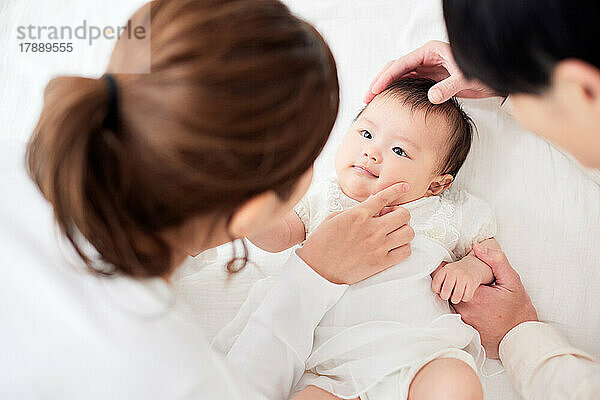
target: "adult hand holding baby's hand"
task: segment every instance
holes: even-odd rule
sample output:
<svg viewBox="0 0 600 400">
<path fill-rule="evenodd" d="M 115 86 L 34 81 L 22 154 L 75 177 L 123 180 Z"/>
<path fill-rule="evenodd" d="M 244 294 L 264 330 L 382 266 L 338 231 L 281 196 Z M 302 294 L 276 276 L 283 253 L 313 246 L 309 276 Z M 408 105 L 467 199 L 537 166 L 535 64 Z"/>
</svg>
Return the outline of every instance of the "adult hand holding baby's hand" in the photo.
<svg viewBox="0 0 600 400">
<path fill-rule="evenodd" d="M 394 204 L 409 188 L 407 183 L 398 183 L 381 191 L 359 204 L 349 209 L 331 216 L 322 223 L 307 239 L 302 248 L 297 250 L 297 255 L 322 276 L 333 283 L 343 284 L 351 284 L 361 281 L 406 259 L 411 253 L 409 242 L 414 238 L 414 232 L 408 224 L 411 216 L 406 209 L 399 207 L 382 216 L 377 216 L 383 208 Z"/>
<path fill-rule="evenodd" d="M 495 285 L 489 286 L 482 286 L 478 288 L 472 301 L 468 303 L 460 303 L 454 306 L 455 310 L 461 315 L 463 321 L 472 326 L 480 333 L 482 342 L 489 358 L 498 358 L 499 344 L 504 337 L 512 328 L 526 321 L 538 321 L 537 312 L 524 288 L 519 275 L 511 266 L 506 256 L 501 250 L 488 248 L 475 244 L 473 249 L 476 256 L 490 267 L 496 279 Z"/>
</svg>

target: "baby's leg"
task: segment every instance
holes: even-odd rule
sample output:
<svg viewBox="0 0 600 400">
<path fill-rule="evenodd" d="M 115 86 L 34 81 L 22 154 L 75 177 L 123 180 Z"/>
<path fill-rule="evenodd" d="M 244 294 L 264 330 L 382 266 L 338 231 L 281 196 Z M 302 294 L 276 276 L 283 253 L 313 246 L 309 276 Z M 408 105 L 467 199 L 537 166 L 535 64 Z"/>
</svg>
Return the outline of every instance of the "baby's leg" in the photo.
<svg viewBox="0 0 600 400">
<path fill-rule="evenodd" d="M 427 400 L 431 399 L 440 400 L 452 399 L 463 400 L 479 400 L 483 399 L 483 391 L 480 380 L 473 369 L 467 364 L 460 360 L 452 358 L 440 358 L 430 362 L 420 369 L 412 381 L 409 390 L 409 400 Z"/>
<path fill-rule="evenodd" d="M 339 398 L 329 392 L 315 386 L 310 385 L 301 391 L 295 396 L 294 396 L 292 400 L 339 400 Z M 358 398 L 353 400 L 359 400 Z"/>
</svg>

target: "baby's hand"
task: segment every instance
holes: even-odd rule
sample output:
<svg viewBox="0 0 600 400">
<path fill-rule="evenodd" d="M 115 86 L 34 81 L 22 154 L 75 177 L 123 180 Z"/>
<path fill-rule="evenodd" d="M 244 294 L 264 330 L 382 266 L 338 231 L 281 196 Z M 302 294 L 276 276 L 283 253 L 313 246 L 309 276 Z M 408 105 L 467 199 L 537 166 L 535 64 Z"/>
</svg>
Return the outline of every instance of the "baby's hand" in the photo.
<svg viewBox="0 0 600 400">
<path fill-rule="evenodd" d="M 434 272 L 432 283 L 432 289 L 435 293 L 439 294 L 440 298 L 446 301 L 450 299 L 453 304 L 457 304 L 460 302 L 469 302 L 473 297 L 476 289 L 484 282 L 476 260 L 472 260 L 471 257 L 466 257 L 458 261 L 451 263 L 445 265 Z"/>
</svg>

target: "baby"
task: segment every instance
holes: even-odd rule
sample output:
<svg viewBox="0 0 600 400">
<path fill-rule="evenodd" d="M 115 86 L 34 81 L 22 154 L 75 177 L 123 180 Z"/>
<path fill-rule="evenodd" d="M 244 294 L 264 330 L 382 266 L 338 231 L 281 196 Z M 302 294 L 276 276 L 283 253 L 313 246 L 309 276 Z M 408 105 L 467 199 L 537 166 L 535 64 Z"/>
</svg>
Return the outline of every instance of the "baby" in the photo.
<svg viewBox="0 0 600 400">
<path fill-rule="evenodd" d="M 399 201 L 411 214 L 411 225 L 416 234 L 411 244 L 412 254 L 407 260 L 350 287 L 335 306 L 326 314 L 315 331 L 312 353 L 306 363 L 306 372 L 296 387 L 296 392 L 320 388 L 332 394 L 322 398 L 400 399 L 428 397 L 459 399 L 484 398 L 478 377 L 485 355 L 477 332 L 452 311 L 448 302 L 470 301 L 479 284 L 490 284 L 494 279 L 491 270 L 471 253 L 473 242 L 485 242 L 486 247 L 499 247 L 493 238 L 495 231 L 495 220 L 489 207 L 479 199 L 465 192 L 450 188 L 470 149 L 473 127 L 470 119 L 454 99 L 440 105 L 432 105 L 427 98 L 427 92 L 434 82 L 423 79 L 405 79 L 394 82 L 359 113 L 342 141 L 335 158 L 336 177 L 314 183 L 305 197 L 288 215 L 265 232 L 248 240 L 264 250 L 278 252 L 302 242 L 329 214 L 349 208 L 397 182 L 407 182 L 411 188 Z M 216 338 L 215 346 L 226 352 L 268 290 L 274 278 L 269 278 L 256 284 L 238 315 Z"/>
</svg>

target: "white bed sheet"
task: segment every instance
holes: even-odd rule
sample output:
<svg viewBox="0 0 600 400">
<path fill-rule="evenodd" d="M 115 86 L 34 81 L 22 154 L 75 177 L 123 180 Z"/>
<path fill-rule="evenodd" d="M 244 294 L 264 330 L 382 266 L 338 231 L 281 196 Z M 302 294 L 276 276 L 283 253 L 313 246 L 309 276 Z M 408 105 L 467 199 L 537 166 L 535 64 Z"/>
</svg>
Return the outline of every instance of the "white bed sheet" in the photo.
<svg viewBox="0 0 600 400">
<path fill-rule="evenodd" d="M 600 188 L 571 160 L 546 142 L 520 129 L 495 100 L 466 101 L 466 109 L 474 118 L 479 132 L 470 155 L 456 183 L 488 201 L 496 214 L 499 227 L 498 239 L 512 263 L 519 272 L 541 318 L 560 328 L 574 344 L 600 358 L 600 315 L 598 311 L 600 288 Z M 439 0 L 361 0 L 287 0 L 293 10 L 317 26 L 331 46 L 338 63 L 341 86 L 341 111 L 331 138 L 316 165 L 316 176 L 333 174 L 332 157 L 349 123 L 362 105 L 362 97 L 370 81 L 386 62 L 411 50 L 431 39 L 446 39 Z M 43 89 L 48 79 L 59 72 L 99 76 L 107 64 L 110 46 L 101 45 L 58 57 L 26 58 L 16 55 L 14 38 L 16 26 L 29 23 L 57 24 L 82 20 L 83 15 L 95 21 L 121 22 L 143 2 L 117 0 L 76 2 L 56 0 L 23 3 L 10 0 L 0 4 L 0 46 L 7 49 L 0 60 L 0 143 L 18 150 L 27 139 L 41 109 Z M 234 316 L 251 286 L 260 277 L 277 273 L 288 253 L 267 254 L 249 244 L 253 264 L 229 280 L 223 268 L 231 254 L 229 245 L 219 247 L 219 256 L 215 263 L 199 270 L 194 259 L 189 259 L 182 271 L 186 276 L 176 283 L 180 298 L 193 306 L 195 319 L 211 337 Z M 502 374 L 485 380 L 486 399 L 518 399 L 503 373 Z"/>
</svg>

